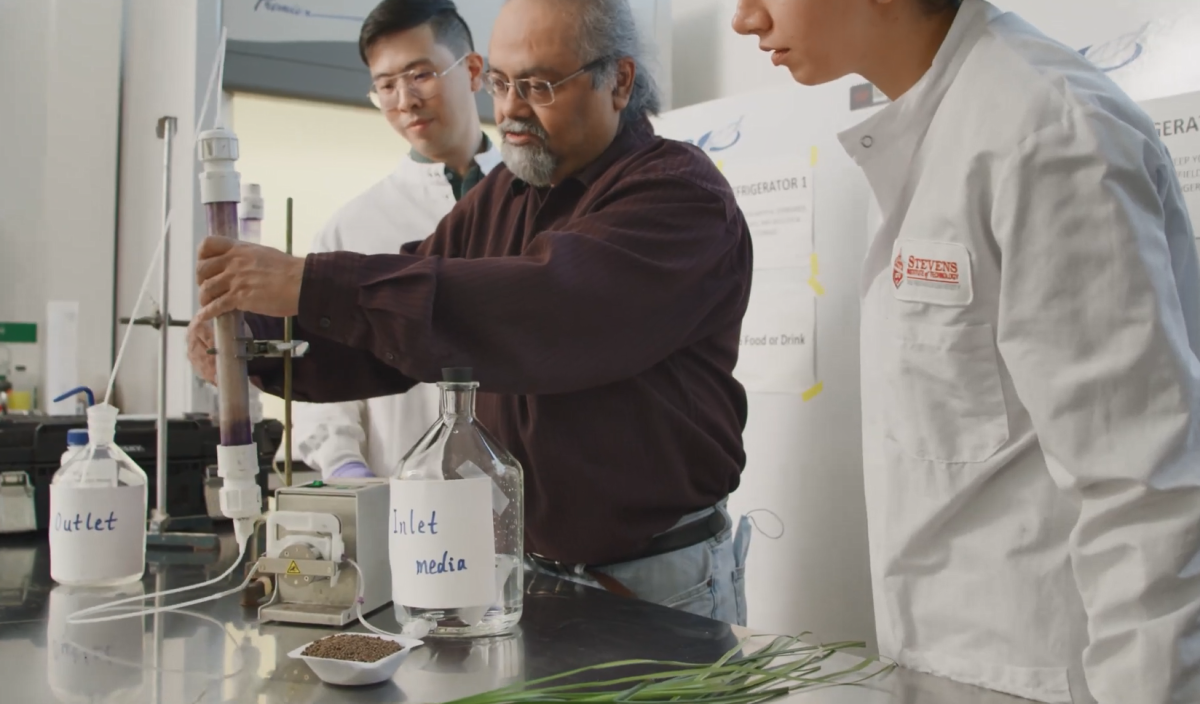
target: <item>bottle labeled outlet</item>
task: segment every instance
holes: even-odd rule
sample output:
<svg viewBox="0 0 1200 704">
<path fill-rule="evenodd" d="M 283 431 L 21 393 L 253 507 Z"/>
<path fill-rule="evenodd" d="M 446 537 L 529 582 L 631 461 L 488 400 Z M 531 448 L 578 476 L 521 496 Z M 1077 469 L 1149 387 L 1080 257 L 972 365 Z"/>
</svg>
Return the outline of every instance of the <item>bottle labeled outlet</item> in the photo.
<svg viewBox="0 0 1200 704">
<path fill-rule="evenodd" d="M 103 404 L 88 408 L 88 430 L 69 432 L 68 449 L 51 482 L 49 534 L 52 579 L 60 584 L 73 586 L 108 587 L 139 581 L 144 574 L 147 497 L 146 474 L 114 442 L 118 411 L 115 407 Z"/>
</svg>

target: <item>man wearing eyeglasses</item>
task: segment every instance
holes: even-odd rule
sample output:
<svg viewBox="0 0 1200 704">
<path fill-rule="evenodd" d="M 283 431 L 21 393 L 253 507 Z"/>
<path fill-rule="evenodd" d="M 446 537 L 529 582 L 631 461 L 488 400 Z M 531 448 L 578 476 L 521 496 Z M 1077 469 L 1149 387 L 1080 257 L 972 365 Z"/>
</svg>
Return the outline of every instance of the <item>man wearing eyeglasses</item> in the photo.
<svg viewBox="0 0 1200 704">
<path fill-rule="evenodd" d="M 314 252 L 352 251 L 367 254 L 395 253 L 406 242 L 423 240 L 462 197 L 502 160 L 499 152 L 482 133 L 474 96 L 481 86 L 484 59 L 475 51 L 471 32 L 450 0 L 385 0 L 368 15 L 360 34 L 359 51 L 373 78 L 369 98 L 411 149 L 391 174 L 342 208 L 316 237 L 310 250 Z M 422 383 L 403 394 L 331 404 L 295 404 L 294 413 L 293 450 L 301 461 L 329 478 L 360 478 L 392 475 L 404 453 L 423 435 L 439 414 L 439 397 L 435 386 Z"/>
<path fill-rule="evenodd" d="M 465 197 L 429 238 L 394 255 L 317 254 L 300 261 L 274 251 L 209 239 L 199 251 L 200 322 L 234 309 L 244 310 L 257 337 L 273 339 L 283 328 L 278 316 L 298 316 L 297 337 L 311 342 L 309 353 L 293 368 L 296 393 L 307 400 L 336 401 L 404 391 L 419 381 L 437 380 L 443 367 L 472 367 L 481 386 L 477 416 L 525 466 L 526 549 L 536 569 L 732 623 L 746 623 L 743 577 L 749 535 L 744 518 L 735 535 L 724 502 L 738 485 L 745 458 L 741 437 L 748 409 L 744 389 L 732 375 L 751 284 L 752 254 L 748 228 L 729 187 L 708 157 L 694 147 L 656 137 L 648 118 L 659 109 L 657 89 L 645 66 L 628 0 L 508 0 L 494 27 L 484 87 L 493 95 L 505 162 Z M 215 379 L 206 322 L 192 323 L 191 359 L 203 378 Z M 254 361 L 250 370 L 264 388 L 278 394 L 283 374 L 278 362 Z"/>
</svg>

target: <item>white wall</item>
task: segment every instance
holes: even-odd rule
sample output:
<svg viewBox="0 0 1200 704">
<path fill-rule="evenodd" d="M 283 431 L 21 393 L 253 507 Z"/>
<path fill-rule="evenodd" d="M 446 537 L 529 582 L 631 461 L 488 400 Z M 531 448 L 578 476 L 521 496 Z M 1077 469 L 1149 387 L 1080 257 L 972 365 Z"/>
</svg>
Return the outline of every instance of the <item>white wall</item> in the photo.
<svg viewBox="0 0 1200 704">
<path fill-rule="evenodd" d="M 120 182 L 120 220 L 118 234 L 118 315 L 129 316 L 161 233 L 163 184 L 163 144 L 154 131 L 160 116 L 177 117 L 178 133 L 174 140 L 171 197 L 174 212 L 171 239 L 171 267 L 170 314 L 177 319 L 189 320 L 195 309 L 194 252 L 205 231 L 204 213 L 199 203 L 194 129 L 220 33 L 218 0 L 126 0 Z M 157 377 L 158 333 L 147 326 L 135 328 L 117 381 L 119 406 L 128 413 L 151 413 L 157 408 Z M 169 361 L 168 412 L 175 416 L 193 408 L 194 377 L 186 363 L 185 332 L 176 328 L 171 335 L 171 353 Z M 138 315 L 150 315 L 159 299 L 159 280 L 157 274 L 151 286 L 152 302 L 144 304 Z M 215 101 L 209 105 L 209 123 L 216 110 Z"/>
<path fill-rule="evenodd" d="M 161 144 L 153 134 L 159 115 L 181 116 L 177 152 L 175 199 L 178 205 L 172 314 L 190 318 L 193 292 L 191 255 L 197 214 L 192 205 L 196 177 L 191 145 L 197 87 L 197 50 L 205 54 L 204 77 L 217 37 L 217 0 L 56 0 L 23 0 L 0 4 L 0 121 L 0 194 L 0 320 L 36 321 L 43 339 L 45 304 L 49 299 L 80 301 L 80 381 L 102 390 L 111 367 L 115 255 L 119 315 L 128 315 L 158 235 L 161 197 Z M 154 409 L 156 337 L 152 330 L 136 329 L 117 393 L 124 411 L 148 412 Z M 176 363 L 172 412 L 181 412 L 187 400 L 188 374 Z M 34 350 L 17 346 L 17 360 L 41 364 Z M 182 334 L 178 334 L 176 351 L 182 362 Z"/>
<path fill-rule="evenodd" d="M 0 4 L 0 155 L 0 320 L 39 323 L 39 346 L 13 345 L 14 361 L 41 373 L 47 300 L 79 300 L 79 382 L 98 387 L 104 384 L 110 364 L 121 27 L 122 0 L 23 0 Z"/>
<path fill-rule="evenodd" d="M 41 237 L 44 174 L 46 165 L 41 155 L 45 142 L 47 60 L 44 52 L 49 28 L 49 3 L 30 2 L 0 3 L 0 95 L 6 96 L 0 103 L 0 165 L 0 230 L 0 320 L 41 322 L 44 311 L 43 279 L 44 263 Z M 36 363 L 38 349 L 23 345 L 12 348 L 18 364 Z"/>
<path fill-rule="evenodd" d="M 262 186 L 266 209 L 263 230 L 263 243 L 281 249 L 285 248 L 286 200 L 293 197 L 293 227 L 294 253 L 301 256 L 308 253 L 312 239 L 341 206 L 390 173 L 410 146 L 394 131 L 377 110 L 325 104 L 248 94 L 235 94 L 232 99 L 232 127 L 238 136 L 241 156 L 237 164 L 243 183 L 256 183 Z"/>
<path fill-rule="evenodd" d="M 677 0 L 671 5 L 674 27 L 672 40 L 673 91 L 674 107 L 680 108 L 712 100 L 794 84 L 790 75 L 783 67 L 773 67 L 766 55 L 757 50 L 758 38 L 740 36 L 732 31 L 731 24 L 738 0 Z"/>
</svg>

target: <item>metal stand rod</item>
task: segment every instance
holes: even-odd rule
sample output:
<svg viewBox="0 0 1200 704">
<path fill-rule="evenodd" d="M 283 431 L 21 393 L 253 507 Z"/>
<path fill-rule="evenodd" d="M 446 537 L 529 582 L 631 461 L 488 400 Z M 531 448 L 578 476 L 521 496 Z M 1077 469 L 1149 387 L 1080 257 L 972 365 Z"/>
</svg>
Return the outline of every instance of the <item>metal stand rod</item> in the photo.
<svg viewBox="0 0 1200 704">
<path fill-rule="evenodd" d="M 153 672 L 151 683 L 151 702 L 162 702 L 163 683 L 162 660 L 165 634 L 165 629 L 162 622 L 164 617 L 161 612 L 157 611 L 153 616 L 152 626 L 153 644 L 150 667 Z M 159 594 L 166 590 L 166 575 L 162 567 L 155 574 L 155 593 Z M 157 610 L 163 607 L 163 596 L 155 596 L 154 605 Z"/>
<path fill-rule="evenodd" d="M 167 416 L 168 360 L 170 324 L 160 326 L 160 346 L 158 364 L 158 388 L 156 470 L 157 479 L 156 490 L 156 500 L 151 526 L 154 532 L 162 532 L 169 514 L 167 508 L 168 456 L 168 420 Z M 160 119 L 157 126 L 157 134 L 164 142 L 163 210 L 162 217 L 165 222 L 171 208 L 172 160 L 173 139 L 176 132 L 176 118 L 167 116 Z M 168 232 L 163 248 L 161 266 L 161 290 L 159 307 L 162 320 L 170 321 L 169 293 L 170 271 L 170 233 Z"/>
<path fill-rule="evenodd" d="M 285 471 L 284 482 L 287 487 L 292 487 L 293 460 L 292 455 L 292 354 L 290 350 L 284 352 L 284 416 Z M 289 197 L 286 203 L 286 252 L 291 256 L 293 249 L 293 199 Z M 289 316 L 285 320 L 284 343 L 292 343 L 293 333 L 293 318 Z"/>
</svg>

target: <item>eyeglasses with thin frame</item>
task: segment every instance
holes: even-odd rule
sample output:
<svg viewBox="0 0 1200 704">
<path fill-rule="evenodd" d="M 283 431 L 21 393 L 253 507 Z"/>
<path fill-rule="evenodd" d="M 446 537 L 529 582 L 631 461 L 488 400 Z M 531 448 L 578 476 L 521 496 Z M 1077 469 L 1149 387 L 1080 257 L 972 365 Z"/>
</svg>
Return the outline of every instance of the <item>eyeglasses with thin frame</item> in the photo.
<svg viewBox="0 0 1200 704">
<path fill-rule="evenodd" d="M 447 68 L 439 72 L 428 68 L 416 69 L 389 76 L 382 76 L 375 81 L 368 95 L 373 105 L 380 109 L 393 109 L 400 103 L 401 90 L 418 101 L 424 101 L 437 96 L 441 89 L 441 79 L 465 61 L 470 54 L 465 54 Z"/>
<path fill-rule="evenodd" d="M 582 75 L 593 71 L 607 63 L 609 58 L 600 58 L 589 63 L 570 75 L 556 82 L 537 78 L 526 78 L 511 80 L 492 72 L 485 74 L 483 82 L 483 89 L 494 98 L 501 99 L 507 97 L 511 88 L 515 87 L 520 98 L 531 106 L 545 107 L 555 103 L 555 89 Z"/>
</svg>

